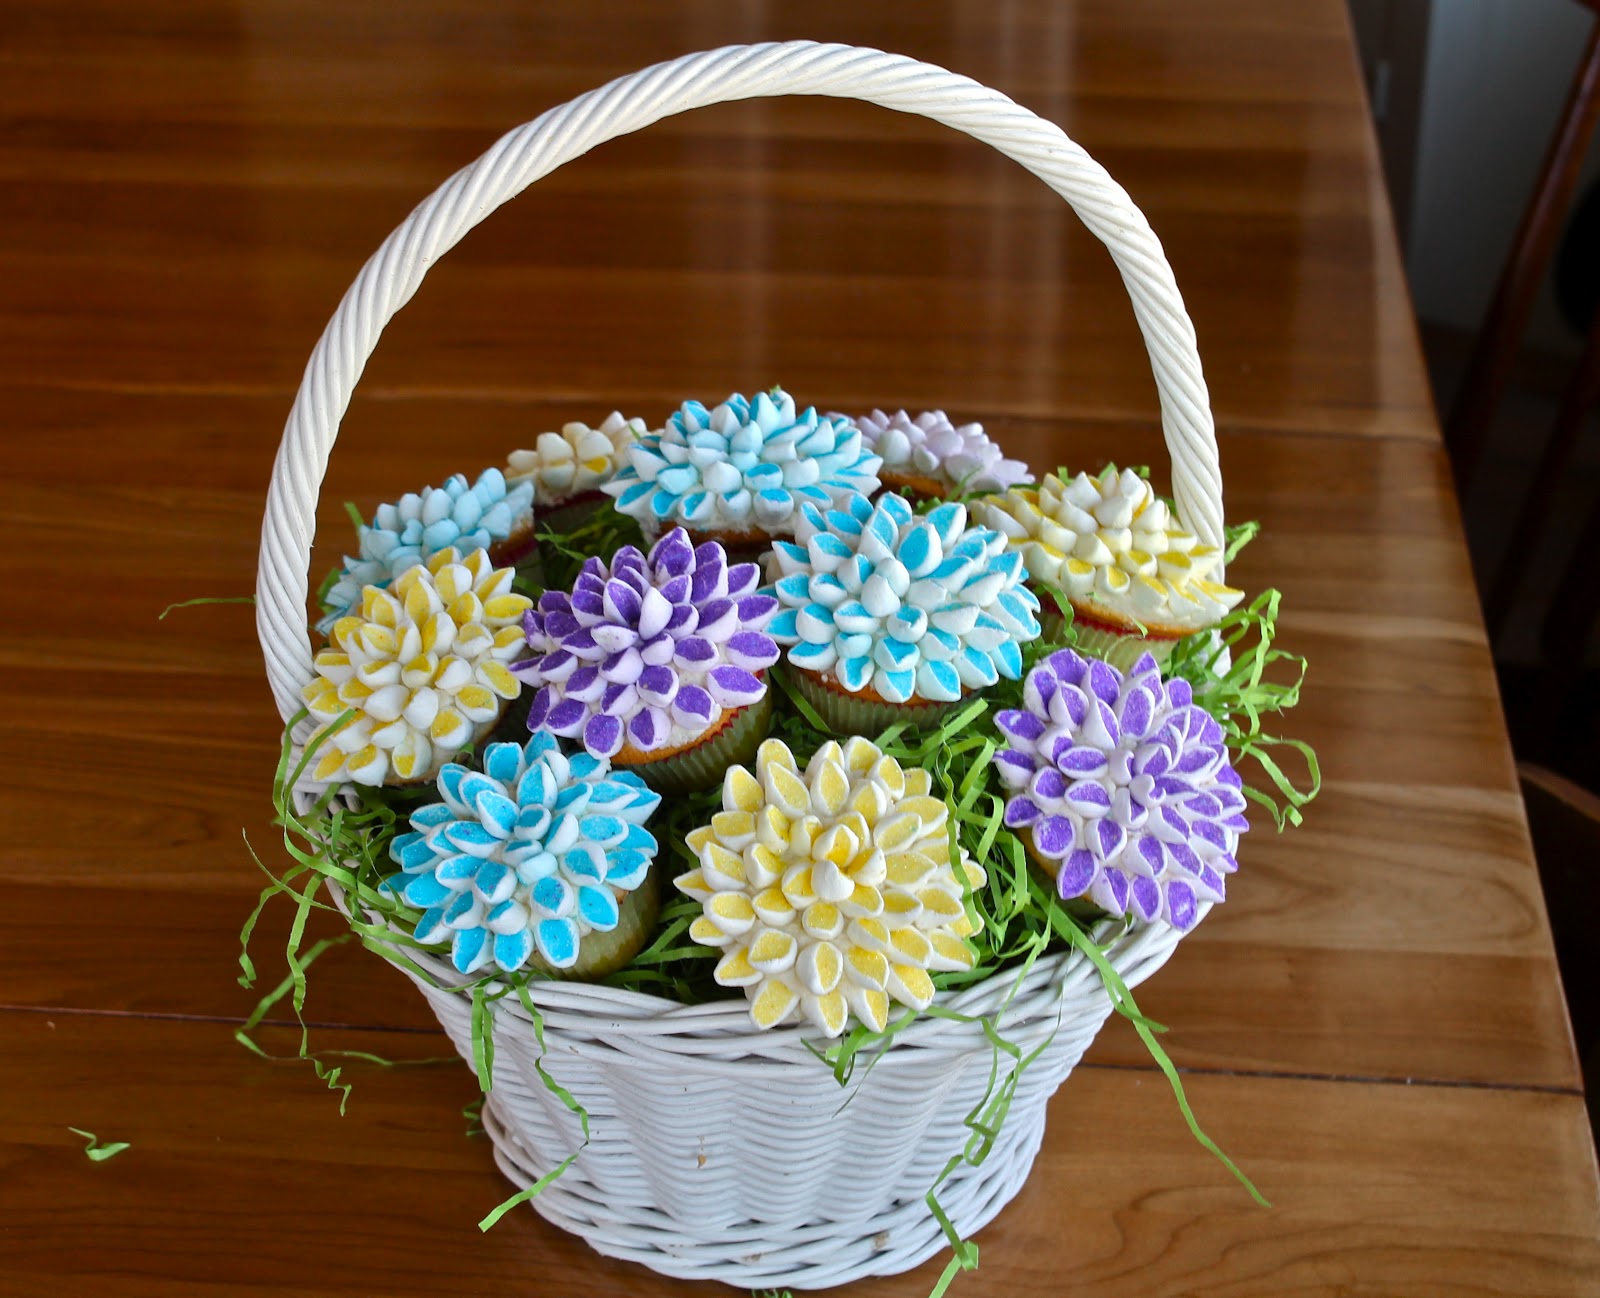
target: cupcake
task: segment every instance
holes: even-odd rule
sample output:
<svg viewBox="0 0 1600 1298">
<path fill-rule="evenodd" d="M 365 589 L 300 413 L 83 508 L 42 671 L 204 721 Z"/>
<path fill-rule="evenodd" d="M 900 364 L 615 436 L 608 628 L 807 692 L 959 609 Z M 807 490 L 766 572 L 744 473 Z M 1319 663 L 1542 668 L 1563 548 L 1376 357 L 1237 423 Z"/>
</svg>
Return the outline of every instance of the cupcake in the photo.
<svg viewBox="0 0 1600 1298">
<path fill-rule="evenodd" d="M 310 715 L 321 723 L 306 746 L 321 745 L 313 770 L 314 778 L 325 782 L 348 781 L 363 785 L 414 784 L 430 780 L 449 757 L 486 736 L 522 688 L 507 666 L 527 651 L 521 624 L 533 601 L 512 591 L 512 569 L 496 569 L 482 548 L 463 558 L 455 549 L 445 549 L 403 572 L 390 590 L 366 586 L 359 609 L 335 621 L 328 646 L 314 657 L 316 677 L 302 690 Z M 332 724 L 352 710 L 354 718 L 335 731 Z"/>
<path fill-rule="evenodd" d="M 879 458 L 865 449 L 860 431 L 843 418 L 819 417 L 813 407 L 798 415 L 792 397 L 777 388 L 750 401 L 736 393 L 712 410 L 693 400 L 684 404 L 661 430 L 644 434 L 628 450 L 629 465 L 603 488 L 616 499 L 616 508 L 638 520 L 648 539 L 678 525 L 686 529 L 695 544 L 715 540 L 737 558 L 755 557 L 769 548 L 773 538 L 795 534 L 801 506 L 808 502 L 825 508 L 858 493 L 870 495 L 877 490 Z"/>
<path fill-rule="evenodd" d="M 982 425 L 977 422 L 956 426 L 943 411 L 924 412 L 913 418 L 904 410 L 891 414 L 878 410 L 855 420 L 867 448 L 883 459 L 878 475 L 885 488 L 913 499 L 940 499 L 969 492 L 1000 492 L 1035 480 L 1024 462 L 1004 458 L 1000 446 L 985 435 Z"/>
<path fill-rule="evenodd" d="M 607 498 L 603 488 L 627 463 L 627 449 L 647 430 L 642 419 L 626 419 L 616 411 L 595 429 L 581 422 L 567 422 L 559 432 L 539 433 L 532 450 L 521 449 L 511 452 L 504 475 L 513 486 L 526 482 L 532 483 L 540 527 L 562 535 L 583 523 Z"/>
<path fill-rule="evenodd" d="M 484 548 L 495 566 L 528 566 L 536 555 L 532 483 L 509 484 L 499 469 L 488 468 L 470 485 L 464 475 L 452 475 L 441 488 L 428 487 L 377 508 L 371 523 L 359 527 L 357 556 L 346 556 L 344 566 L 321 599 L 325 614 L 317 628 L 325 633 L 338 618 L 361 601 L 366 586 L 388 587 L 401 573 L 451 547 L 464 554 Z"/>
<path fill-rule="evenodd" d="M 995 758 L 1002 780 L 1013 791 L 1004 808 L 1004 824 L 1021 836 L 1032 858 L 1052 876 L 1063 900 L 1084 899 L 1107 913 L 1187 931 L 1199 920 L 1202 904 L 1224 901 L 1226 876 L 1236 870 L 1239 836 L 1248 830 L 1241 778 L 1233 768 L 1220 724 L 1193 700 L 1187 681 L 1162 681 L 1154 656 L 1142 654 L 1126 677 L 1109 664 L 1060 649 L 1033 669 L 1024 683 L 1024 708 L 998 712 L 995 722 L 1007 744 Z"/>
<path fill-rule="evenodd" d="M 676 879 L 676 886 L 704 908 L 688 930 L 693 941 L 723 950 L 713 975 L 720 985 L 745 989 L 752 1023 L 764 1030 L 798 1017 L 831 1039 L 840 1036 L 851 1016 L 875 1033 L 886 1030 L 892 1002 L 920 1012 L 932 1004 L 932 972 L 971 970 L 976 958 L 966 939 L 978 930 L 964 898 L 985 883 L 985 871 L 963 852 L 952 862 L 947 803 L 931 795 L 931 776 L 923 769 L 906 770 L 863 737 L 819 748 L 802 775 L 788 747 L 774 738 L 761 745 L 753 773 L 740 765 L 726 771 L 722 811 L 685 840 L 700 866 Z"/>
<path fill-rule="evenodd" d="M 974 503 L 975 516 L 1006 535 L 1012 548 L 1022 554 L 1034 584 L 1058 588 L 1071 603 L 1077 647 L 1126 671 L 1145 651 L 1164 663 L 1177 640 L 1213 625 L 1243 598 L 1243 593 L 1210 578 L 1223 563 L 1220 549 L 1199 543 L 1138 473 L 1110 465 L 1097 478 L 1083 473 L 1067 482 L 1048 474 L 1037 489 L 1019 488 Z M 1046 610 L 1045 638 L 1057 642 L 1065 631 L 1053 598 L 1041 590 Z"/>
<path fill-rule="evenodd" d="M 1022 675 L 1021 644 L 1039 636 L 1038 600 L 1022 583 L 1026 574 L 1020 554 L 1006 551 L 1005 537 L 984 527 L 969 526 L 965 505 L 947 502 L 918 517 L 904 498 L 890 493 L 873 502 L 857 494 L 842 508 L 823 510 L 806 503 L 794 541 L 774 544 L 775 592 L 783 608 L 770 626 L 772 637 L 786 649 L 793 684 L 833 731 L 844 734 L 874 734 L 897 721 L 926 726 L 955 708 L 969 693 Z"/>
<path fill-rule="evenodd" d="M 713 788 L 730 763 L 748 759 L 766 733 L 772 707 L 765 674 L 780 652 L 766 630 L 777 609 L 777 599 L 757 591 L 760 575 L 755 563 L 731 564 L 718 542 L 692 545 L 685 530 L 675 527 L 645 554 L 630 545 L 620 550 L 609 566 L 596 557 L 586 560 L 572 593 L 546 592 L 524 623 L 531 655 L 514 670 L 535 691 L 527 720 L 530 728 L 579 739 L 590 754 L 644 775 L 656 789 L 674 791 Z"/>
<path fill-rule="evenodd" d="M 453 762 L 440 769 L 436 785 L 443 800 L 420 807 L 410 817 L 411 830 L 393 839 L 389 854 L 401 871 L 382 882 L 380 890 L 423 912 L 414 925 L 414 939 L 426 946 L 449 944 L 450 961 L 460 973 L 534 971 L 594 979 L 621 968 L 641 949 L 655 922 L 659 901 L 651 866 L 659 846 L 644 825 L 661 801 L 634 773 L 612 771 L 605 760 L 582 753 L 567 756 L 549 732 L 537 732 L 524 744 L 495 743 L 485 750 L 481 772 Z"/>
</svg>

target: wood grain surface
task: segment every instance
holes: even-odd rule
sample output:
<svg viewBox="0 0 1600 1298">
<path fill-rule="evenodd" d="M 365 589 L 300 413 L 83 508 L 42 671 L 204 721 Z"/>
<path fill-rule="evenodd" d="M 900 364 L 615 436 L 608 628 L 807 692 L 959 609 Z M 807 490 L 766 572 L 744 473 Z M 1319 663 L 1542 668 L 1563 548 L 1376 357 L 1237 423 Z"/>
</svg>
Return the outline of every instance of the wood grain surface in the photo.
<svg viewBox="0 0 1600 1298">
<path fill-rule="evenodd" d="M 266 792 L 278 731 L 247 606 L 159 611 L 176 599 L 250 592 L 267 470 L 306 354 L 358 265 L 427 191 L 511 126 L 603 80 L 664 57 L 738 40 L 806 36 L 891 47 L 971 73 L 1061 123 L 1130 188 L 1166 244 L 1198 329 L 1220 431 L 1229 514 L 1266 527 L 1230 575 L 1285 591 L 1284 642 L 1313 660 L 1306 700 L 1290 727 L 1319 748 L 1328 786 L 1296 834 L 1256 824 L 1228 899 L 1144 992 L 1204 1122 L 1277 1204 L 1257 1209 L 1191 1139 L 1133 1032 L 1113 1021 L 1055 1101 L 1045 1151 L 1025 1194 L 980 1236 L 984 1264 L 955 1294 L 1590 1294 L 1600 1288 L 1600 1191 L 1542 898 L 1343 13 L 1339 0 L 898 5 L 563 2 L 525 6 L 258 0 L 234 5 L 12 0 L 0 22 L 0 389 L 8 419 L 0 571 L 18 609 L 0 646 L 11 758 L 0 791 L 0 1095 L 0 1294 L 429 1294 L 485 1289 L 602 1295 L 718 1293 L 598 1258 L 524 1209 L 481 1237 L 474 1224 L 508 1189 L 458 1114 L 476 1088 L 462 1067 L 356 1068 L 348 1117 L 302 1065 L 262 1063 L 231 1040 L 256 995 L 237 986 L 237 932 L 261 879 L 243 841 L 277 862 Z M 823 409 L 942 406 L 987 428 L 1033 465 L 1162 462 L 1152 381 L 1110 259 L 1041 185 L 976 144 L 879 109 L 808 99 L 724 106 L 603 146 L 496 215 L 438 267 L 386 335 L 354 403 L 323 491 L 319 573 L 345 544 L 343 511 L 491 461 L 560 421 L 622 409 L 657 421 L 677 400 L 781 383 Z M 444 1048 L 420 998 L 377 959 L 342 947 L 318 965 L 307 1010 L 322 1043 L 417 1059 Z M 68 1125 L 133 1144 L 114 1160 L 90 1163 Z M 933 1267 L 851 1292 L 922 1295 Z M 260 951 L 282 941 L 284 917 L 268 915 Z"/>
</svg>

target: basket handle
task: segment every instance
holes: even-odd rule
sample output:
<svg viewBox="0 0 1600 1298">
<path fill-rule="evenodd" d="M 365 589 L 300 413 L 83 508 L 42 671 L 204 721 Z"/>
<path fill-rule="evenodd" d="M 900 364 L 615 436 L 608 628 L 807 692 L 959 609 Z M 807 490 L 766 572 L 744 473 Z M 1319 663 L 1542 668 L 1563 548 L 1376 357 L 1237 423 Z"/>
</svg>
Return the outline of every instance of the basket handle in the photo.
<svg viewBox="0 0 1600 1298">
<path fill-rule="evenodd" d="M 845 45 L 797 41 L 727 47 L 681 57 L 628 75 L 578 97 L 507 134 L 423 201 L 368 260 L 339 305 L 311 355 L 279 447 L 267 498 L 258 571 L 257 626 L 276 703 L 286 722 L 301 708 L 300 690 L 314 675 L 305 607 L 316 501 L 341 419 L 383 328 L 416 291 L 430 266 L 491 212 L 540 178 L 597 145 L 690 109 L 741 99 L 801 94 L 858 99 L 935 120 L 983 141 L 1028 169 L 1061 195 L 1109 250 L 1122 276 L 1149 354 L 1158 392 L 1179 515 L 1205 544 L 1220 545 L 1223 539 L 1221 476 L 1212 418 L 1193 328 L 1159 242 L 1126 192 L 1059 127 L 970 78 L 900 55 Z"/>
</svg>

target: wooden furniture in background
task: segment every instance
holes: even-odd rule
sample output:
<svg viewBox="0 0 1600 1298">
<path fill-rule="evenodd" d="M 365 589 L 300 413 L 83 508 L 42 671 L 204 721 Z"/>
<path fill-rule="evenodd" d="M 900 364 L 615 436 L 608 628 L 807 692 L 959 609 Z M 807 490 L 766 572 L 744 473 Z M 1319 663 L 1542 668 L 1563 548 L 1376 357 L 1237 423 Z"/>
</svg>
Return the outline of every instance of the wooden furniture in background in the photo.
<svg viewBox="0 0 1600 1298">
<path fill-rule="evenodd" d="M 1266 526 L 1229 575 L 1285 591 L 1284 642 L 1313 661 L 1306 701 L 1288 729 L 1318 746 L 1329 784 L 1294 837 L 1257 823 L 1229 897 L 1144 991 L 1203 1123 L 1276 1203 L 1259 1210 L 1191 1139 L 1131 1029 L 1113 1021 L 1054 1104 L 1038 1169 L 1019 1199 L 979 1236 L 983 1264 L 952 1295 L 1432 1294 L 1465 1291 L 1585 1298 L 1600 1287 L 1600 1186 L 1550 936 L 1443 451 L 1432 414 L 1341 0 L 1208 0 L 910 6 L 614 3 L 341 5 L 259 0 L 208 9 L 99 0 L 19 0 L 7 8 L 0 137 L 0 380 L 10 437 L 0 505 L 12 528 L 0 565 L 13 603 L 0 686 L 12 760 L 0 789 L 0 1094 L 0 1294 L 434 1294 L 466 1290 L 725 1297 L 605 1260 L 522 1209 L 481 1235 L 474 1224 L 508 1189 L 458 1113 L 476 1089 L 464 1068 L 345 1065 L 347 1116 L 302 1063 L 263 1063 L 231 1035 L 280 968 L 283 915 L 270 910 L 257 931 L 258 987 L 240 989 L 236 934 L 262 880 L 239 837 L 281 867 L 265 800 L 278 736 L 248 607 L 213 606 L 157 615 L 172 600 L 249 591 L 270 460 L 310 345 L 362 258 L 434 184 L 516 122 L 637 65 L 722 43 L 803 36 L 879 45 L 961 69 L 1066 126 L 1131 191 L 1161 236 L 1197 326 L 1222 442 L 1230 515 Z M 659 421 L 677 400 L 780 382 L 823 409 L 942 406 L 987 428 L 1033 465 L 1162 462 L 1149 370 L 1115 268 L 1050 193 L 977 145 L 867 107 L 811 101 L 713 108 L 601 148 L 474 232 L 387 333 L 351 412 L 323 492 L 319 572 L 342 551 L 346 498 L 365 506 L 494 459 L 545 427 L 619 407 Z M 400 976 L 348 944 L 322 957 L 306 1007 L 314 1045 L 419 1060 L 444 1042 Z M 852 1298 L 927 1294 L 935 1266 L 851 1289 Z M 69 1125 L 132 1147 L 91 1164 Z M 292 1055 L 300 1034 L 277 1019 L 262 1044 Z"/>
<path fill-rule="evenodd" d="M 1600 112 L 1600 22 L 1596 20 L 1579 63 L 1569 95 L 1470 356 L 1464 377 L 1456 393 L 1443 431 L 1461 493 L 1469 490 L 1482 458 L 1486 435 L 1517 353 L 1534 302 L 1557 243 Z M 1590 10 L 1600 7 L 1600 0 L 1576 0 Z"/>
<path fill-rule="evenodd" d="M 1523 761 L 1517 767 L 1578 1051 L 1583 1067 L 1592 1121 L 1600 1128 L 1600 950 L 1595 938 L 1595 917 L 1600 914 L 1600 872 L 1594 868 L 1600 857 L 1600 796 L 1544 767 Z"/>
</svg>

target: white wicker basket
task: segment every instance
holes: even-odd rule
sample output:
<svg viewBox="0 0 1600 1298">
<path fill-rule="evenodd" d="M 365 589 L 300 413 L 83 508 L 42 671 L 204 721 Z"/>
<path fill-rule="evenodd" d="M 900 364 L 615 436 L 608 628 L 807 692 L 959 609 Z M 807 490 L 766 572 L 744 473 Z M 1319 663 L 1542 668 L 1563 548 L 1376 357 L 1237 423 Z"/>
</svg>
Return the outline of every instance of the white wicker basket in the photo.
<svg viewBox="0 0 1600 1298">
<path fill-rule="evenodd" d="M 996 1053 L 976 1024 L 924 1016 L 842 1090 L 805 1045 L 803 1028 L 756 1033 L 740 1000 L 690 1007 L 615 988 L 553 982 L 535 984 L 531 997 L 545 1019 L 547 1069 L 590 1113 L 592 1139 L 572 1166 L 532 1201 L 539 1212 L 605 1254 L 631 1259 L 675 1277 L 716 1279 L 740 1286 L 825 1287 L 909 1269 L 940 1250 L 944 1237 L 923 1200 L 929 1185 L 971 1135 L 962 1120 L 989 1088 Z M 685 110 L 725 101 L 795 93 L 857 98 L 952 125 L 1018 161 L 1065 198 L 1110 251 L 1123 275 L 1154 369 L 1180 515 L 1205 543 L 1222 542 L 1222 497 L 1216 443 L 1193 331 L 1159 243 L 1125 192 L 1058 128 L 975 81 L 909 58 L 847 46 L 797 42 L 734 47 L 692 55 L 615 80 L 511 132 L 417 207 L 363 268 L 316 345 L 285 430 L 267 500 L 258 579 L 258 626 L 272 689 L 286 723 L 301 709 L 300 688 L 314 675 L 306 618 L 307 574 L 317 495 L 340 420 L 383 327 L 414 293 L 429 266 L 489 213 L 543 175 L 600 143 Z M 939 1191 L 954 1224 L 967 1234 L 987 1223 L 1020 1189 L 1042 1140 L 1047 1102 L 1113 1008 L 1095 970 L 1072 951 L 1041 959 L 1022 981 L 1004 973 L 940 1000 L 952 1010 L 979 1017 L 1002 1009 L 1002 1031 L 1024 1051 L 1048 1043 L 1023 1075 L 1001 1134 L 981 1165 L 961 1164 Z M 582 1143 L 577 1117 L 540 1081 L 532 1021 L 513 997 L 492 1005 L 497 1053 L 483 1117 L 502 1171 L 523 1187 L 550 1171 Z M 465 1057 L 471 1059 L 471 1007 L 447 961 L 421 958 L 430 980 L 410 974 Z M 1129 986 L 1142 982 L 1171 956 L 1178 935 L 1163 925 L 1121 936 L 1107 954 Z"/>
</svg>

